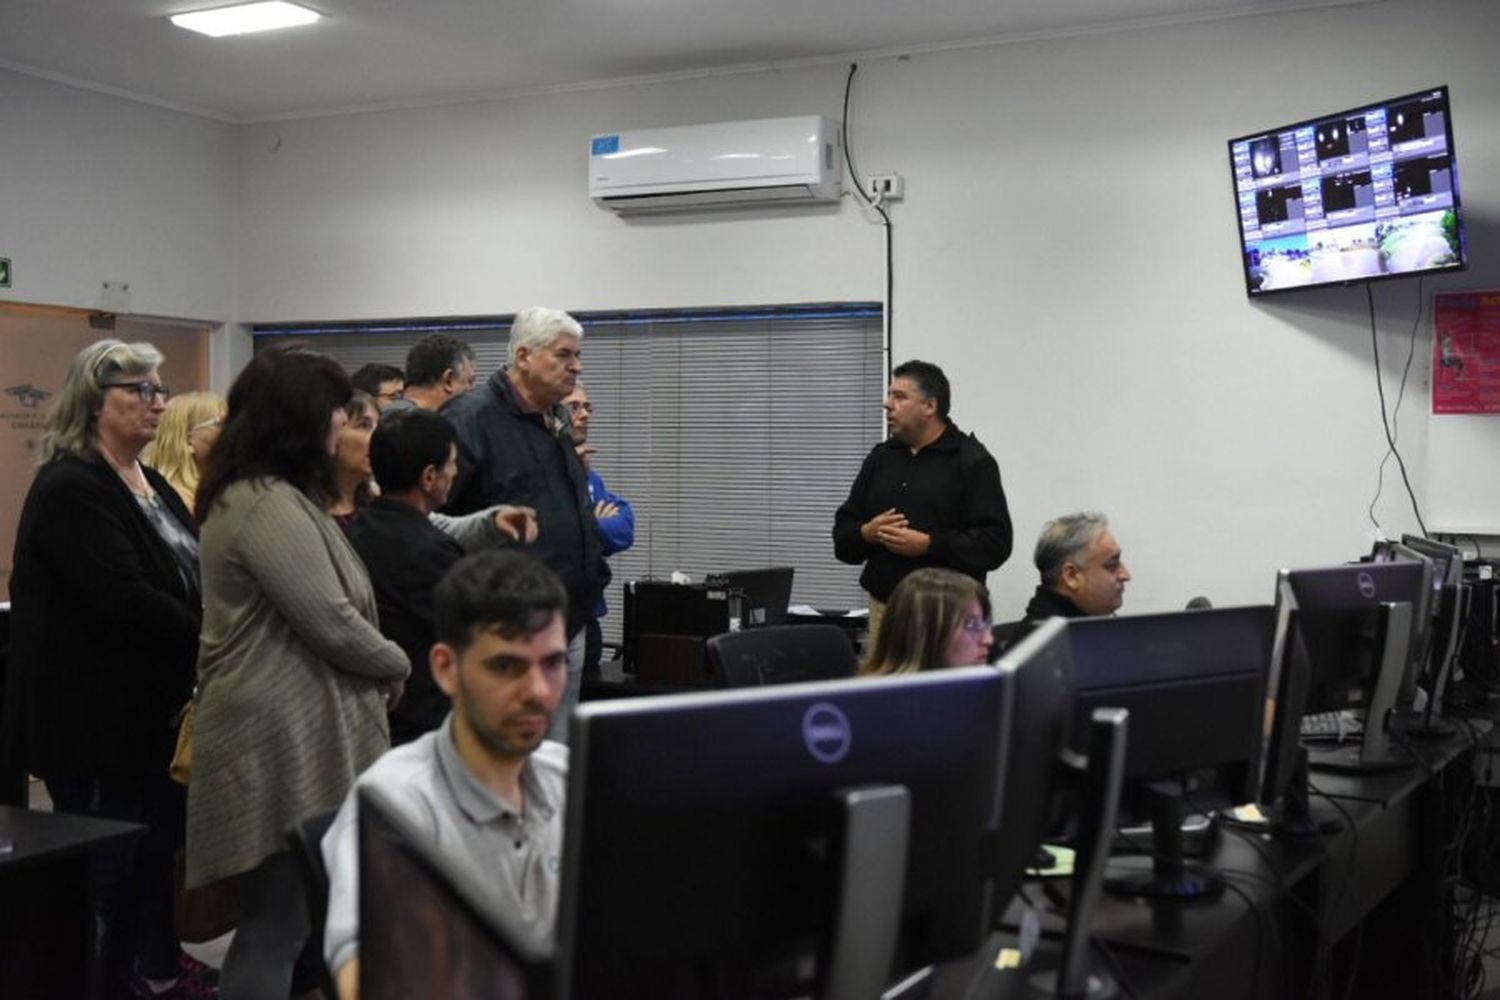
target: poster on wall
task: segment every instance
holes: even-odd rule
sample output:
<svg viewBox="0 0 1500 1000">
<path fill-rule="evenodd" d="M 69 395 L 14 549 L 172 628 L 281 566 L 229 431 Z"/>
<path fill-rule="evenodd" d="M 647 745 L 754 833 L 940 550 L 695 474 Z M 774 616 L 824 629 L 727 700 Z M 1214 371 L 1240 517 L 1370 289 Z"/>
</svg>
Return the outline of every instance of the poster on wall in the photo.
<svg viewBox="0 0 1500 1000">
<path fill-rule="evenodd" d="M 1500 290 L 1457 293 L 1437 293 L 1434 297 L 1433 317 L 1432 410 L 1433 414 L 1500 414 Z"/>
</svg>

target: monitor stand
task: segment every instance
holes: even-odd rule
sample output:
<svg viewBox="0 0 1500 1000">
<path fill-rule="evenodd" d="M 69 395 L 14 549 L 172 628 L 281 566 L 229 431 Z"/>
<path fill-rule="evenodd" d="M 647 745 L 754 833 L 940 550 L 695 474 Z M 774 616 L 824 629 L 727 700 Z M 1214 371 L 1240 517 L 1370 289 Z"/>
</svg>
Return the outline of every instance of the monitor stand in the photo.
<svg viewBox="0 0 1500 1000">
<path fill-rule="evenodd" d="M 1391 744 L 1387 730 L 1388 719 L 1396 702 L 1409 644 L 1412 609 L 1410 603 L 1381 603 L 1377 637 L 1381 650 L 1375 666 L 1375 675 L 1366 706 L 1363 736 L 1358 746 L 1307 751 L 1310 768 L 1340 772 L 1370 772 L 1396 769 L 1412 765 L 1415 760 L 1405 748 Z"/>
<path fill-rule="evenodd" d="M 1068 921 L 1061 957 L 1056 966 L 1042 964 L 1026 979 L 1027 1000 L 1109 1000 L 1120 995 L 1119 987 L 1105 970 L 1090 967 L 1089 954 L 1093 919 L 1101 892 L 1110 836 L 1117 820 L 1120 792 L 1123 780 L 1129 712 L 1118 708 L 1096 708 L 1090 721 L 1088 762 L 1083 782 Z"/>
<path fill-rule="evenodd" d="M 1104 888 L 1121 895 L 1165 899 L 1209 898 L 1223 891 L 1225 884 L 1222 877 L 1210 871 L 1186 863 L 1184 859 L 1181 827 L 1186 808 L 1182 784 L 1178 781 L 1159 781 L 1144 785 L 1152 826 L 1152 856 L 1150 870 L 1124 871 L 1104 878 Z"/>
<path fill-rule="evenodd" d="M 880 996 L 888 984 L 895 957 L 905 883 L 911 804 L 909 790 L 896 784 L 847 789 L 838 796 L 846 818 L 840 860 L 840 885 L 833 939 L 817 1000 L 865 1000 Z"/>
<path fill-rule="evenodd" d="M 1272 808 L 1258 819 L 1249 818 L 1232 810 L 1219 813 L 1220 821 L 1236 826 L 1292 839 L 1311 839 L 1336 834 L 1343 826 L 1337 819 L 1315 820 L 1310 812 L 1308 751 L 1305 747 L 1299 745 L 1285 790 Z"/>
</svg>

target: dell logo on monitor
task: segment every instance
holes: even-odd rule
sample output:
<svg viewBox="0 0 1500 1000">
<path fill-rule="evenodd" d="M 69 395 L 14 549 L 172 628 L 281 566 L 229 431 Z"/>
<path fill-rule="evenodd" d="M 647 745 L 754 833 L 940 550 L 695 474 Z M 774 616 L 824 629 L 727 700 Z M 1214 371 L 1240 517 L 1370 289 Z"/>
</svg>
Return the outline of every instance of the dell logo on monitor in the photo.
<svg viewBox="0 0 1500 1000">
<path fill-rule="evenodd" d="M 803 717 L 802 730 L 804 742 L 810 754 L 817 760 L 826 764 L 838 763 L 848 754 L 852 741 L 852 729 L 847 718 L 840 709 L 830 703 L 816 703 L 808 708 Z"/>
<path fill-rule="evenodd" d="M 1362 596 L 1367 599 L 1372 599 L 1376 596 L 1377 588 L 1374 580 L 1369 573 L 1361 572 L 1357 578 L 1357 586 Z"/>
</svg>

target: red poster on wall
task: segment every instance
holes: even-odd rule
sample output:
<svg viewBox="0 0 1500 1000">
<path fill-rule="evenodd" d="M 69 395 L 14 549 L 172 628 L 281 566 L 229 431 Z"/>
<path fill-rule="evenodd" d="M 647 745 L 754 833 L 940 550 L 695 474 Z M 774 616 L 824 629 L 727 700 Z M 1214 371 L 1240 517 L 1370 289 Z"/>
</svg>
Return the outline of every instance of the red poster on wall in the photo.
<svg viewBox="0 0 1500 1000">
<path fill-rule="evenodd" d="M 1437 414 L 1500 414 L 1500 290 L 1458 293 L 1438 293 L 1434 296 L 1432 380 L 1432 413 Z"/>
</svg>

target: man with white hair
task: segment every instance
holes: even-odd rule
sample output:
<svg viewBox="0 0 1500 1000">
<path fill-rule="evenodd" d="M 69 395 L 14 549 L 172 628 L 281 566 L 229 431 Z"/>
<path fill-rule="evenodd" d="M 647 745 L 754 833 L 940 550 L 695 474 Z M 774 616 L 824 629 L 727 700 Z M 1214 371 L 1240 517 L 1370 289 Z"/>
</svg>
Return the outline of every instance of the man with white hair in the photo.
<svg viewBox="0 0 1500 1000">
<path fill-rule="evenodd" d="M 567 591 L 568 683 L 563 702 L 553 716 L 549 738 L 565 741 L 571 710 L 578 700 L 584 656 L 584 629 L 602 589 L 600 546 L 585 470 L 574 448 L 568 411 L 560 404 L 575 389 L 581 369 L 582 325 L 562 310 L 534 307 L 517 314 L 511 326 L 507 364 L 483 386 L 455 398 L 440 411 L 456 426 L 459 442 L 459 469 L 449 504 L 448 513 L 463 514 L 502 503 L 535 509 L 539 535 L 528 551 L 560 577 Z"/>
</svg>

